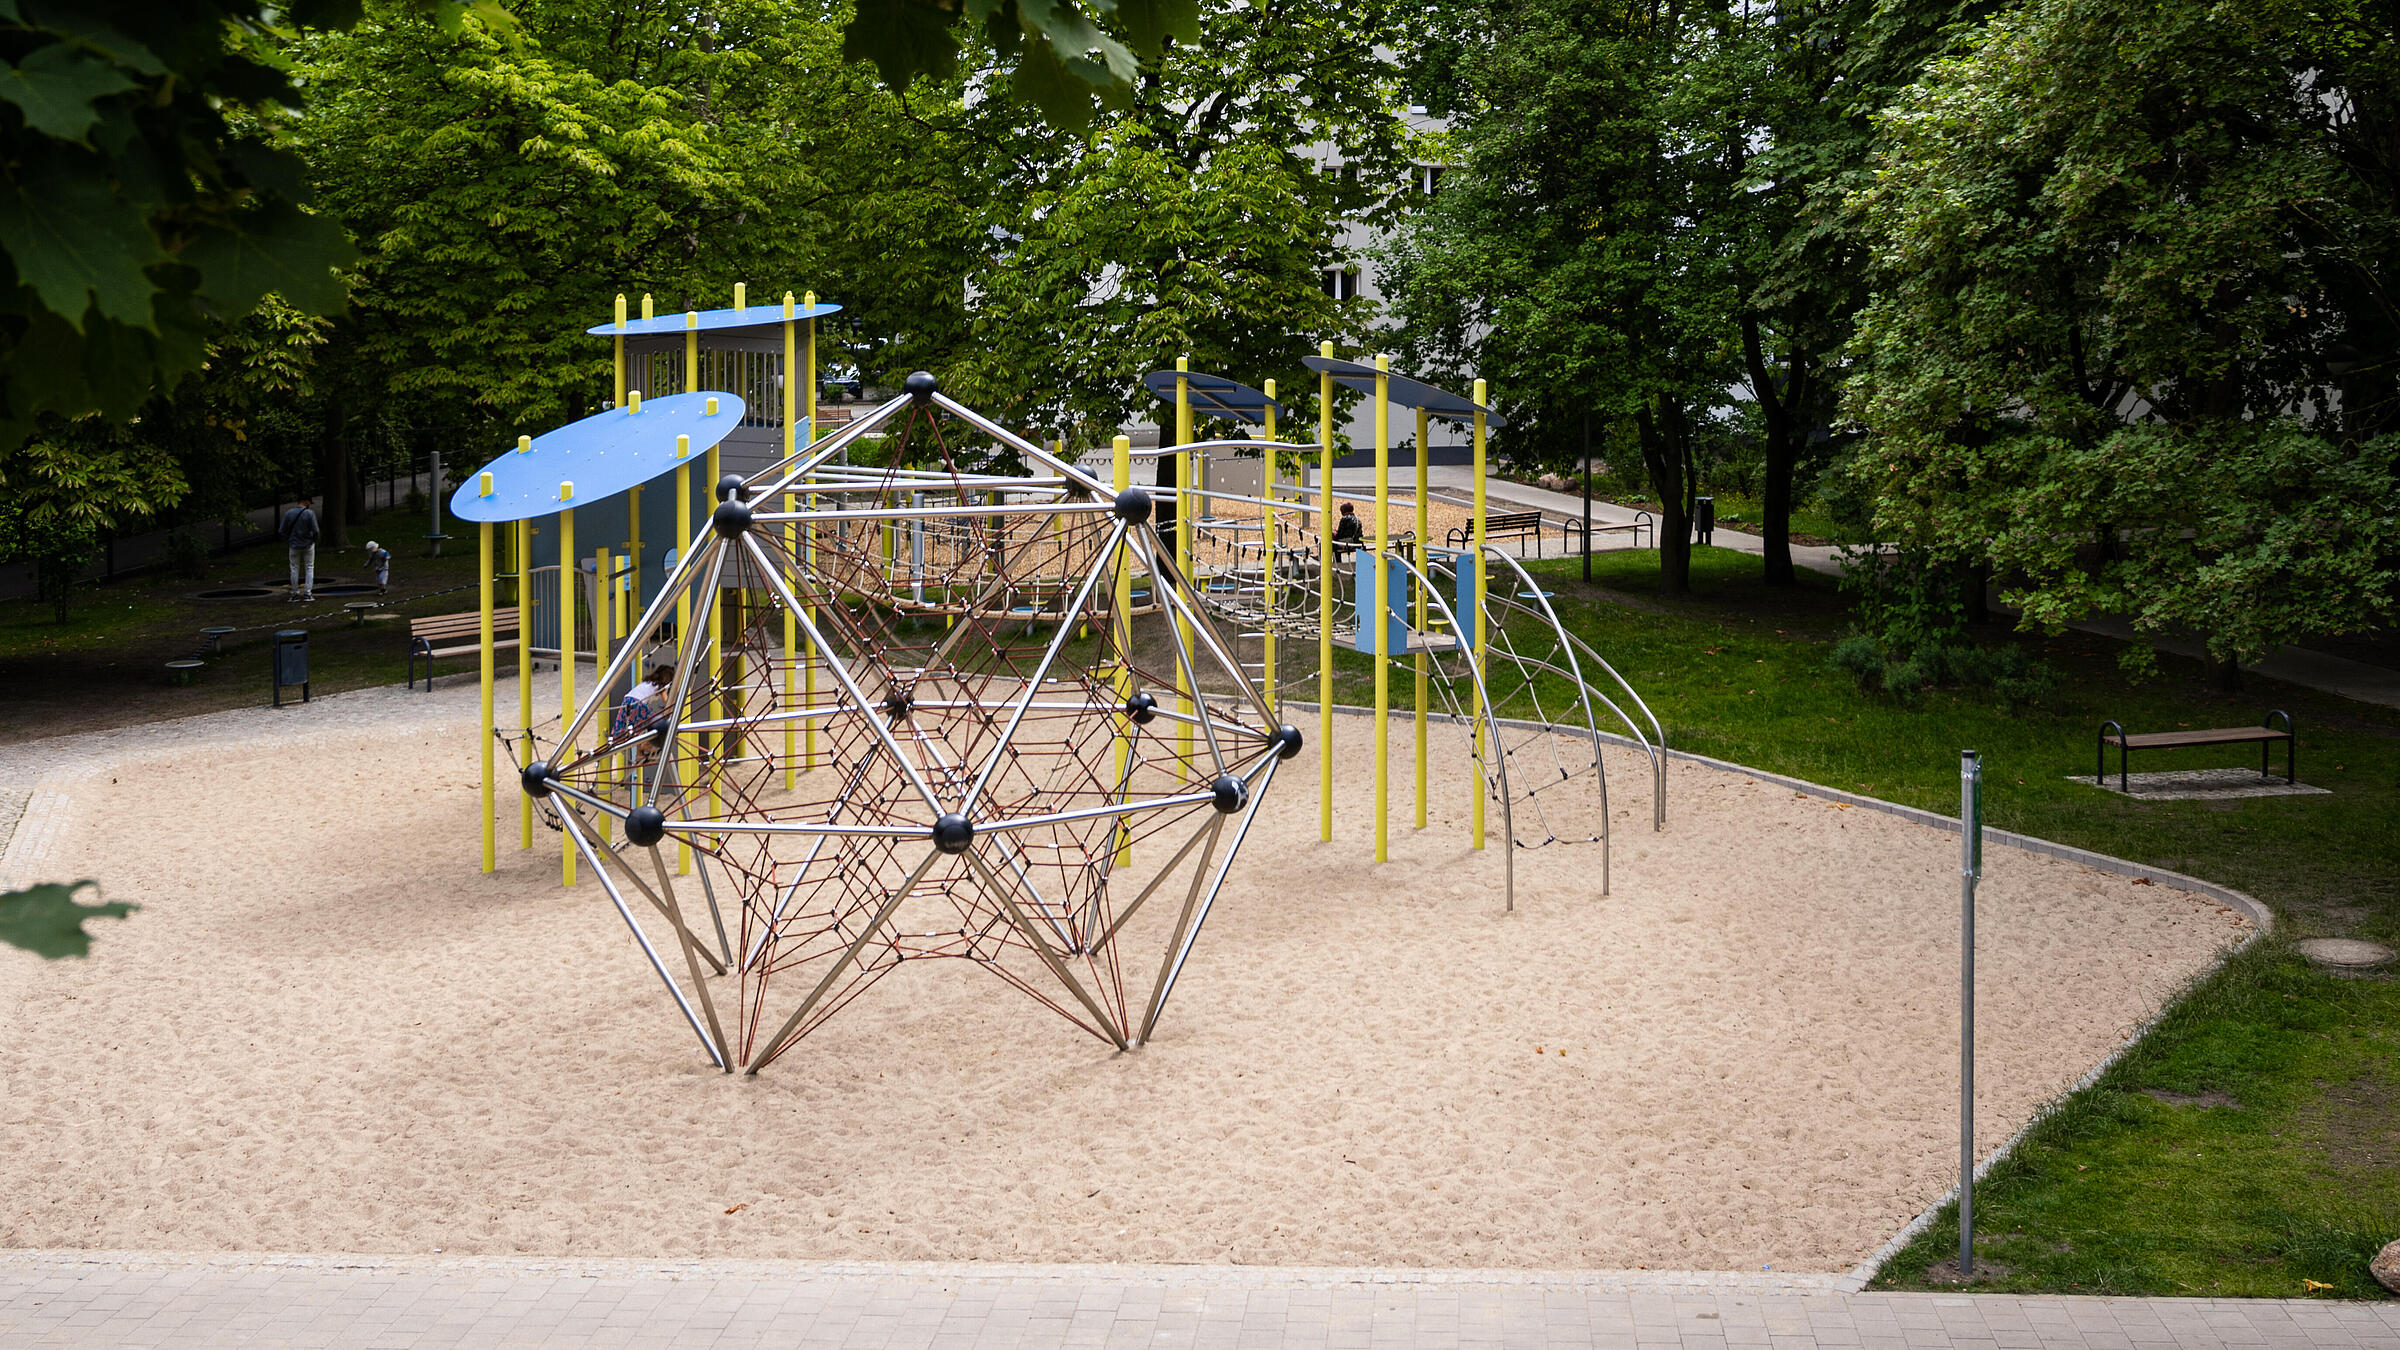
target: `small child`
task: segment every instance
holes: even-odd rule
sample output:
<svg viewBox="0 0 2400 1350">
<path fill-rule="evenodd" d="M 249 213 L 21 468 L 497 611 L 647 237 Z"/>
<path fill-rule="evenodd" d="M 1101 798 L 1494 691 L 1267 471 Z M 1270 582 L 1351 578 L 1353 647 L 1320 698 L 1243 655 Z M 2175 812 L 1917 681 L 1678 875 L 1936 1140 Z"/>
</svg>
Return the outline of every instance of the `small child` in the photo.
<svg viewBox="0 0 2400 1350">
<path fill-rule="evenodd" d="M 388 593 L 391 554 L 374 541 L 369 541 L 366 547 L 366 563 L 380 593 Z"/>
</svg>

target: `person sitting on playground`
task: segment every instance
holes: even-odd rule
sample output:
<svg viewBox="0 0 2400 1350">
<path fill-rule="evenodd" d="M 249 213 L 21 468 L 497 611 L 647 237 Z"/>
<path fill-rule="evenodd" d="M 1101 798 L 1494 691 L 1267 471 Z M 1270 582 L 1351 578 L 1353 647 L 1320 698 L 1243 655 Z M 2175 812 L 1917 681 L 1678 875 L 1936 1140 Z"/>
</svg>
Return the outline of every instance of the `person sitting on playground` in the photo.
<svg viewBox="0 0 2400 1350">
<path fill-rule="evenodd" d="M 619 736 L 638 734 L 656 726 L 663 717 L 673 671 L 671 666 L 661 663 L 652 667 L 647 678 L 630 689 L 617 710 L 615 734 Z M 658 747 L 656 740 L 644 740 L 637 749 L 637 762 L 647 763 L 655 759 Z"/>
<path fill-rule="evenodd" d="M 1339 517 L 1333 536 L 1333 541 L 1338 554 L 1345 556 L 1363 545 L 1363 528 L 1352 503 L 1345 502 L 1340 505 Z"/>
</svg>

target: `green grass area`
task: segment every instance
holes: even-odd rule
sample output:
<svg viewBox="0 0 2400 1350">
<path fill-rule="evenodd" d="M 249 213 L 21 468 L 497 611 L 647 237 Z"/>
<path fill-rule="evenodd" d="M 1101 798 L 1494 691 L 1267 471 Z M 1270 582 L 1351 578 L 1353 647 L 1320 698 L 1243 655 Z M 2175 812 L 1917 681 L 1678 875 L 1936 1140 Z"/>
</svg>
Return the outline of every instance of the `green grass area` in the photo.
<svg viewBox="0 0 2400 1350">
<path fill-rule="evenodd" d="M 2289 950 L 2292 938 L 2330 933 L 2400 942 L 2400 714 L 2263 680 L 2234 695 L 2215 692 L 2198 663 L 2163 657 L 2161 677 L 2130 687 L 2116 668 L 2114 641 L 2071 632 L 2055 639 L 1985 630 L 1982 642 L 2019 642 L 2059 671 L 2058 693 L 2043 706 L 2011 713 L 1987 691 L 1931 691 L 1908 701 L 1862 692 L 1826 660 L 1849 620 L 1832 580 L 1806 573 L 1798 590 L 1765 587 L 1753 555 L 1696 549 L 1692 597 L 1661 597 L 1654 552 L 1597 555 L 1588 587 L 1578 559 L 1537 565 L 1563 616 L 1643 692 L 1676 747 L 1955 815 L 1959 750 L 1983 752 L 1990 824 L 2188 873 L 2244 890 L 2277 910 L 2279 933 L 2200 984 L 2106 1080 L 2072 1099 L 1977 1191 L 1984 1254 L 2014 1270 L 1996 1287 L 2046 1292 L 2375 1296 L 2364 1262 L 2400 1227 L 2400 983 L 2317 974 Z M 2301 777 L 2334 795 L 2209 802 L 2136 802 L 2091 787 L 2096 724 L 2113 717 L 2135 730 L 2256 723 L 2267 706 L 2286 707 L 2298 722 Z M 1926 1267 L 1957 1250 L 1954 1224 L 1932 1228 L 1885 1268 L 1879 1287 L 1922 1288 Z M 2251 748 L 2155 753 L 2136 768 L 2243 765 Z M 2231 1106 L 2178 1105 L 2150 1093 L 2226 1096 Z"/>
<path fill-rule="evenodd" d="M 312 695 L 399 682 L 406 672 L 406 618 L 474 608 L 475 539 L 464 531 L 441 559 L 422 555 L 423 517 L 389 511 L 352 530 L 353 545 L 345 551 L 320 544 L 317 557 L 318 582 L 364 581 L 363 544 L 369 537 L 393 541 L 393 583 L 383 621 L 355 622 L 331 596 L 308 606 L 273 600 L 200 599 L 203 590 L 284 581 L 285 551 L 270 542 L 210 558 L 206 577 L 194 578 L 155 568 L 75 590 L 67 622 L 58 623 L 50 607 L 29 598 L 0 601 L 0 678 L 10 687 L 15 715 L 0 733 L 0 741 L 16 741 L 267 702 L 269 652 L 276 629 L 297 626 L 310 630 Z M 169 682 L 163 663 L 196 654 L 202 627 L 235 627 L 188 686 Z M 443 662 L 443 673 L 472 669 L 470 661 Z"/>
</svg>

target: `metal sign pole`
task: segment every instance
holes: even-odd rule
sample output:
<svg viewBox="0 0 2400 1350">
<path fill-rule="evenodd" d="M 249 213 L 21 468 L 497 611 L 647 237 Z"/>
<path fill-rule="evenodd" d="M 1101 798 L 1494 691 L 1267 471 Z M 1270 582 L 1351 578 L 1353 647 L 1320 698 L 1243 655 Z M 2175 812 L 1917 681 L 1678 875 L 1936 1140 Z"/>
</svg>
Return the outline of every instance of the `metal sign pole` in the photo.
<svg viewBox="0 0 2400 1350">
<path fill-rule="evenodd" d="M 1974 1084 L 1975 891 L 1981 863 L 1982 814 L 1981 767 L 1977 751 L 1961 751 L 1962 818 L 1961 890 L 1961 1109 L 1959 1215 L 1961 1279 L 1973 1278 Z"/>
</svg>

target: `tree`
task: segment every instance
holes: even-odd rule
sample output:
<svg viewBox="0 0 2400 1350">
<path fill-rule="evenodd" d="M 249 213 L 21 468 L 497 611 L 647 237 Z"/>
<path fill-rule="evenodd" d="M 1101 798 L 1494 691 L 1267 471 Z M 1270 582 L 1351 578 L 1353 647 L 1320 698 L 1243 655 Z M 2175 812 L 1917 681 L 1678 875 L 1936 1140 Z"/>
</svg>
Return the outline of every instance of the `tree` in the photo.
<svg viewBox="0 0 2400 1350">
<path fill-rule="evenodd" d="M 0 214 L 0 453 L 16 448 L 45 416 L 128 418 L 155 393 L 201 366 L 210 321 L 237 321 L 272 291 L 309 313 L 328 313 L 343 302 L 334 269 L 353 257 L 336 224 L 307 212 L 303 170 L 296 158 L 238 127 L 244 110 L 298 97 L 263 40 L 271 9 L 257 0 L 170 5 L 133 0 L 16 0 L 0 9 Z M 279 11 L 301 22 L 333 22 L 356 10 L 340 0 L 301 0 Z"/>
<path fill-rule="evenodd" d="M 1993 19 L 1963 53 L 1937 61 L 1884 119 L 1876 182 L 1857 195 L 1877 290 L 1859 318 L 1847 407 L 1869 433 L 1853 472 L 1876 496 L 1878 533 L 1936 562 L 1989 564 L 2028 624 L 2055 628 L 2093 611 L 2125 613 L 2142 635 L 2196 631 L 2227 669 L 2301 635 L 2353 630 L 2390 611 L 2400 530 L 2392 504 L 2399 443 L 2389 390 L 2397 312 L 2385 282 L 2400 232 L 2400 169 L 2388 151 L 2400 50 L 2388 6 L 2188 1 L 2032 0 Z"/>
<path fill-rule="evenodd" d="M 1405 184 L 1416 147 L 1404 124 L 1401 73 L 1378 49 L 1397 35 L 1393 6 L 1373 2 L 1334 12 L 1289 0 L 1264 1 L 1213 15 L 1206 43 L 1172 43 L 1164 57 L 1144 67 L 1126 104 L 1080 130 L 1042 123 L 1007 93 L 963 100 L 942 118 L 973 249 L 961 249 L 967 325 L 944 376 L 961 396 L 1038 435 L 1095 441 L 1156 406 L 1138 384 L 1140 375 L 1188 355 L 1196 366 L 1301 388 L 1318 341 L 1363 338 L 1369 313 L 1324 291 L 1324 269 L 1346 263 L 1340 245 L 1345 219 L 1378 213 Z"/>
<path fill-rule="evenodd" d="M 1489 39 L 1460 56 L 1453 141 L 1462 159 L 1425 215 L 1389 249 L 1387 276 L 1412 354 L 1435 369 L 1470 367 L 1491 380 L 1512 417 L 1511 456 L 1556 462 L 1581 455 L 1587 418 L 1637 449 L 1664 510 L 1658 526 L 1663 585 L 1670 594 L 1687 591 L 1695 453 L 1731 382 L 1734 321 L 1741 297 L 1732 244 L 1711 215 L 1741 179 L 1722 121 L 1678 75 L 1684 64 L 1718 40 L 1708 18 L 1640 0 L 1511 0 L 1493 12 Z"/>
</svg>

